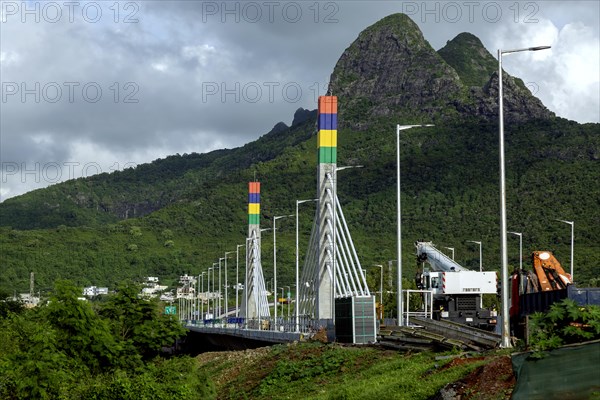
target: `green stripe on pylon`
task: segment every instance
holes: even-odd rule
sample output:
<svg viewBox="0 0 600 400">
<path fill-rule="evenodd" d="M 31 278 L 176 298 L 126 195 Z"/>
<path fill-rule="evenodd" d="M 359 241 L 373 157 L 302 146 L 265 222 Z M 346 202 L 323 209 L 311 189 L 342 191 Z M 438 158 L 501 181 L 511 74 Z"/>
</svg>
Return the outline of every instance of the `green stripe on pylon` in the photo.
<svg viewBox="0 0 600 400">
<path fill-rule="evenodd" d="M 258 225 L 260 221 L 260 215 L 258 214 L 248 214 L 248 221 L 249 225 Z"/>
<path fill-rule="evenodd" d="M 320 147 L 318 150 L 318 162 L 321 163 L 336 163 L 337 161 L 337 147 Z"/>
</svg>

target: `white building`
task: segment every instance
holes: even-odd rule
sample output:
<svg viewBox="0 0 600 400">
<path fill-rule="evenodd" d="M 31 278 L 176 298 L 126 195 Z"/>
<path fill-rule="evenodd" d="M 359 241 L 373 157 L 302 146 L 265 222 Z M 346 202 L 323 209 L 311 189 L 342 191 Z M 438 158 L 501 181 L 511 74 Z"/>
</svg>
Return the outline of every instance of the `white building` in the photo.
<svg viewBox="0 0 600 400">
<path fill-rule="evenodd" d="M 100 295 L 107 295 L 108 293 L 108 289 L 107 287 L 103 287 L 89 286 L 90 287 L 85 287 L 83 290 L 83 295 L 87 297 L 92 297 Z"/>
</svg>

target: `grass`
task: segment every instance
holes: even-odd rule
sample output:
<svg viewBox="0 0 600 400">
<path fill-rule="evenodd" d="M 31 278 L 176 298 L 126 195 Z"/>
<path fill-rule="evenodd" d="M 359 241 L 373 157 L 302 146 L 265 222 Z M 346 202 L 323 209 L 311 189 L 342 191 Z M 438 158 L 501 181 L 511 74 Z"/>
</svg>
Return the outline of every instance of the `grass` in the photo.
<svg viewBox="0 0 600 400">
<path fill-rule="evenodd" d="M 240 360 L 235 363 L 235 370 L 231 369 L 231 359 L 224 361 L 227 365 L 219 365 L 212 361 L 202 367 L 219 381 L 216 386 L 221 399 L 315 399 L 325 400 L 342 399 L 346 400 L 359 399 L 426 399 L 432 396 L 445 385 L 460 379 L 478 367 L 490 361 L 490 359 L 479 360 L 447 368 L 443 367 L 452 360 L 436 361 L 434 353 L 405 354 L 368 347 L 345 347 L 333 344 L 302 343 L 288 346 L 274 346 L 264 354 L 249 361 Z M 246 363 L 241 368 L 239 363 Z"/>
</svg>

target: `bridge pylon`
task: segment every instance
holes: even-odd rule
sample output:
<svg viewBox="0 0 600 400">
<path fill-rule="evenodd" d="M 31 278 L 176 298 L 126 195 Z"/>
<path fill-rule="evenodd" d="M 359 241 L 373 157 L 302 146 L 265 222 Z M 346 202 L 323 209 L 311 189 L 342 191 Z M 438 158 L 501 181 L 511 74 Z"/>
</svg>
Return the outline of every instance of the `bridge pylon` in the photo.
<svg viewBox="0 0 600 400">
<path fill-rule="evenodd" d="M 249 189 L 248 214 L 248 236 L 246 240 L 247 253 L 245 281 L 241 306 L 239 315 L 247 319 L 252 319 L 269 318 L 270 314 L 264 277 L 261 262 L 261 241 L 260 218 L 260 182 L 249 182 Z"/>
<path fill-rule="evenodd" d="M 370 293 L 342 210 L 337 195 L 337 96 L 320 96 L 318 101 L 317 146 L 318 165 L 317 170 L 317 195 L 318 203 L 300 284 L 300 315 L 307 316 L 318 319 L 333 319 L 335 298 L 350 297 L 371 297 Z"/>
</svg>

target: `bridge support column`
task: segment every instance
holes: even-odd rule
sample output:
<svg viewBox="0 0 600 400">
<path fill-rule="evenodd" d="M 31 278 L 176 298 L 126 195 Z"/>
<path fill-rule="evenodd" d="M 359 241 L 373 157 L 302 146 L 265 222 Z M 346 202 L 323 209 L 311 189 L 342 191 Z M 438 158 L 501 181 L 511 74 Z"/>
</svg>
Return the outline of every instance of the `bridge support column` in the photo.
<svg viewBox="0 0 600 400">
<path fill-rule="evenodd" d="M 318 156 L 318 173 L 317 180 L 318 208 L 316 225 L 318 230 L 317 253 L 318 259 L 315 278 L 316 286 L 316 319 L 333 319 L 334 289 L 333 285 L 335 264 L 335 206 L 337 151 L 337 96 L 320 96 L 318 106 L 318 134 L 317 138 Z"/>
<path fill-rule="evenodd" d="M 246 270 L 244 290 L 244 294 L 241 306 L 240 315 L 247 319 L 253 319 L 268 318 L 270 314 L 266 293 L 266 289 L 264 279 L 261 263 L 261 243 L 260 220 L 260 182 L 249 182 L 248 228 Z"/>
</svg>

